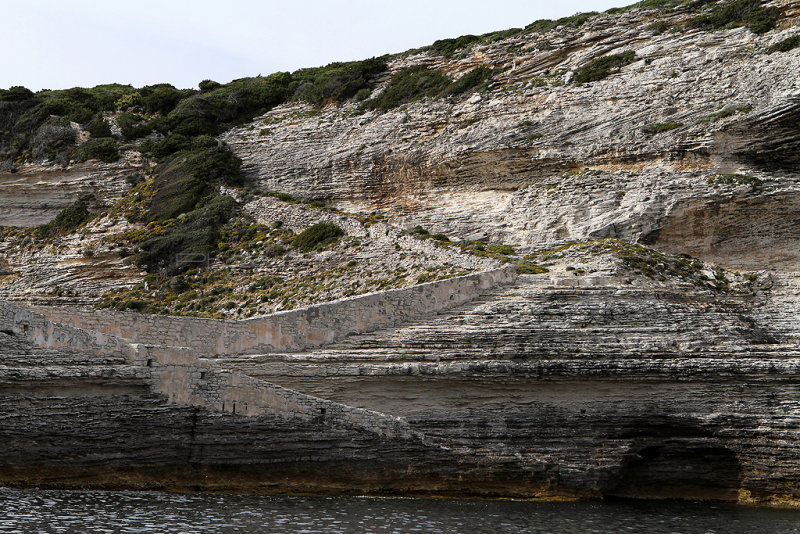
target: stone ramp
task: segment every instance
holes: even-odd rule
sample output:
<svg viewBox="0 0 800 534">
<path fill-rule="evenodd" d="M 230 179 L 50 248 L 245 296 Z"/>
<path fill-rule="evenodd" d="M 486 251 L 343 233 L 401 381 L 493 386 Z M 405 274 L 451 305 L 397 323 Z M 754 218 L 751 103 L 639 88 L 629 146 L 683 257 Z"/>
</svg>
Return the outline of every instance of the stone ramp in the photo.
<svg viewBox="0 0 800 534">
<path fill-rule="evenodd" d="M 654 368 L 699 359 L 735 360 L 780 358 L 796 355 L 796 348 L 781 343 L 785 333 L 774 329 L 767 316 L 754 314 L 752 300 L 675 287 L 624 287 L 608 285 L 578 287 L 546 286 L 539 275 L 522 275 L 516 285 L 500 288 L 456 308 L 411 324 L 353 336 L 325 348 L 301 353 L 284 353 L 253 355 L 228 355 L 216 360 L 223 366 L 237 369 L 246 374 L 298 387 L 345 377 L 414 375 L 419 377 L 457 374 L 462 377 L 492 375 L 499 379 L 515 365 L 527 372 L 541 372 L 542 365 L 555 366 L 560 360 L 565 372 L 571 365 L 577 372 L 589 365 L 618 365 L 623 372 L 630 372 L 635 365 Z M 325 396 L 331 392 L 326 388 L 316 393 Z"/>
</svg>

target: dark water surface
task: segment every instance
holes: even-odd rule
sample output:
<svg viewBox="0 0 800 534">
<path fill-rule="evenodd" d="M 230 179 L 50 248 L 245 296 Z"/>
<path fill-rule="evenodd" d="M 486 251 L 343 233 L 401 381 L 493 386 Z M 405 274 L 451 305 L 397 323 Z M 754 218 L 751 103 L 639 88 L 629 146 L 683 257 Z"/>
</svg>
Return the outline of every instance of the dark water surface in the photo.
<svg viewBox="0 0 800 534">
<path fill-rule="evenodd" d="M 255 532 L 320 533 L 502 533 L 506 532 L 561 533 L 758 533 L 800 532 L 800 511 L 744 508 L 694 503 L 538 503 L 518 501 L 494 501 L 231 495 L 185 494 L 168 494 L 145 492 L 129 492 L 14 490 L 0 488 L 0 533 L 232 533 Z"/>
</svg>

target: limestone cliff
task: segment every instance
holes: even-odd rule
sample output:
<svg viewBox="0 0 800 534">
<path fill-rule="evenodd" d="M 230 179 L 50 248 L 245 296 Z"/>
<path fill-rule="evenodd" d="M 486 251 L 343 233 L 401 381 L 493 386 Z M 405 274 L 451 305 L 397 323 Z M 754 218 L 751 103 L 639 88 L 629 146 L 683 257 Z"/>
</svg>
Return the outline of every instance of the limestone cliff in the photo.
<svg viewBox="0 0 800 534">
<path fill-rule="evenodd" d="M 476 39 L 444 55 L 433 47 L 394 56 L 361 97 L 308 103 L 290 100 L 220 136 L 242 160 L 246 187 L 218 186 L 212 193 L 235 201 L 240 218 L 226 224 L 216 258 L 177 277 L 142 271 L 125 258 L 141 235 L 161 235 L 190 216 L 145 222 L 135 216 L 156 181 L 150 163 L 130 152 L 123 163 L 43 167 L 27 164 L 0 176 L 1 225 L 30 226 L 44 222 L 83 193 L 94 193 L 98 216 L 77 230 L 38 244 L 29 229 L 5 229 L 0 246 L 0 296 L 16 304 L 0 304 L 0 413 L 0 484 L 193 490 L 290 491 L 551 498 L 690 498 L 796 506 L 800 503 L 800 320 L 800 76 L 800 11 L 795 1 L 777 0 L 760 5 L 776 16 L 774 29 L 731 23 L 713 31 L 700 18 L 735 2 L 663 3 L 664 9 L 624 9 Z M 483 82 L 464 94 L 440 92 L 391 106 L 379 105 L 403 73 L 423 73 L 453 85 L 482 66 Z M 322 251 L 283 250 L 298 233 L 318 222 L 338 225 L 345 236 Z M 169 298 L 156 312 L 193 314 L 192 319 L 129 311 Z M 54 200 L 54 182 L 66 192 Z"/>
</svg>

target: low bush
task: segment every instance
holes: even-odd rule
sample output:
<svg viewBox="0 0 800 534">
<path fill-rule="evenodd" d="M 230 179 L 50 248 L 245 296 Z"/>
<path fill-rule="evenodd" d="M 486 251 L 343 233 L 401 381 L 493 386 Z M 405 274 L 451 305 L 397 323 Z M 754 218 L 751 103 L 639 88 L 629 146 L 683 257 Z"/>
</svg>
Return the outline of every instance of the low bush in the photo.
<svg viewBox="0 0 800 534">
<path fill-rule="evenodd" d="M 85 194 L 75 201 L 60 211 L 53 220 L 36 228 L 36 233 L 38 237 L 43 238 L 51 237 L 55 235 L 68 233 L 80 227 L 90 220 L 93 216 L 88 210 L 87 205 L 95 200 L 94 194 Z"/>
<path fill-rule="evenodd" d="M 179 222 L 169 228 L 166 233 L 148 239 L 141 244 L 141 252 L 135 256 L 134 261 L 138 266 L 146 268 L 150 272 L 160 271 L 175 274 L 188 268 L 188 264 L 178 265 L 176 261 L 178 254 L 189 253 L 213 255 L 216 251 L 217 243 L 220 236 L 219 227 L 232 217 L 237 208 L 235 201 L 228 196 L 212 194 L 205 201 L 201 207 L 192 211 Z"/>
<path fill-rule="evenodd" d="M 117 118 L 117 124 L 120 128 L 124 137 L 129 140 L 135 140 L 149 135 L 153 130 L 153 125 L 147 121 L 140 115 L 128 112 L 121 112 Z"/>
<path fill-rule="evenodd" d="M 690 28 L 697 28 L 709 30 L 724 29 L 746 26 L 754 33 L 763 34 L 775 27 L 780 11 L 774 7 L 764 7 L 762 0 L 735 0 L 733 1 L 715 6 L 709 13 L 695 17 L 687 23 Z"/>
<path fill-rule="evenodd" d="M 800 47 L 800 35 L 795 35 L 779 42 L 769 47 L 767 51 L 770 54 L 777 52 L 787 52 L 795 48 Z"/>
<path fill-rule="evenodd" d="M 367 60 L 343 63 L 333 63 L 324 67 L 298 70 L 292 74 L 292 82 L 294 89 L 293 98 L 306 101 L 312 104 L 319 106 L 329 102 L 341 102 L 362 95 L 361 100 L 367 98 L 374 87 L 372 80 L 387 69 L 387 63 L 385 58 L 372 58 Z"/>
<path fill-rule="evenodd" d="M 115 138 L 109 137 L 99 137 L 90 139 L 75 149 L 73 157 L 76 161 L 82 162 L 91 159 L 97 159 L 106 162 L 113 162 L 118 160 L 120 156 Z"/>
<path fill-rule="evenodd" d="M 199 82 L 198 86 L 201 92 L 207 92 L 221 87 L 223 85 L 218 82 L 208 79 Z"/>
<path fill-rule="evenodd" d="M 76 140 L 76 131 L 71 127 L 70 122 L 66 119 L 58 117 L 49 117 L 36 131 L 30 145 L 33 156 L 37 158 L 48 157 L 54 157 L 60 152 L 73 146 Z"/>
<path fill-rule="evenodd" d="M 647 125 L 642 129 L 648 134 L 653 135 L 664 132 L 672 130 L 683 126 L 683 124 L 678 122 L 667 122 L 665 123 L 655 123 Z"/>
<path fill-rule="evenodd" d="M 466 35 L 456 38 L 451 38 L 438 40 L 428 47 L 428 50 L 435 54 L 447 57 L 451 57 L 456 51 L 469 48 L 477 42 L 481 40 L 481 37 L 473 35 Z"/>
<path fill-rule="evenodd" d="M 560 26 L 564 26 L 576 28 L 582 26 L 586 21 L 599 14 L 596 12 L 587 12 L 585 13 L 579 13 L 568 17 L 564 17 L 557 20 L 544 19 L 538 20 L 528 25 L 524 29 L 524 33 L 531 33 L 536 32 L 541 33 L 545 33 Z"/>
<path fill-rule="evenodd" d="M 466 73 L 446 87 L 441 93 L 442 96 L 455 95 L 476 91 L 482 88 L 492 78 L 495 73 L 493 69 L 484 66 L 480 66 Z"/>
<path fill-rule="evenodd" d="M 103 116 L 98 116 L 87 124 L 85 128 L 89 133 L 92 137 L 96 138 L 103 137 L 111 137 L 112 135 L 111 129 L 109 124 L 101 117 Z"/>
<path fill-rule="evenodd" d="M 414 66 L 395 74 L 384 92 L 374 99 L 369 100 L 364 103 L 364 107 L 385 111 L 422 98 L 438 95 L 450 86 L 451 80 L 440 71 L 436 69 L 429 69 L 424 66 Z"/>
<path fill-rule="evenodd" d="M 340 237 L 344 235 L 344 231 L 338 226 L 332 223 L 320 222 L 308 228 L 296 236 L 291 245 L 301 251 L 307 252 L 313 250 L 318 250 L 337 241 Z"/>
<path fill-rule="evenodd" d="M 604 79 L 614 72 L 636 60 L 636 55 L 634 51 L 627 51 L 622 53 L 596 58 L 576 71 L 573 81 L 578 85 L 580 85 Z"/>
</svg>

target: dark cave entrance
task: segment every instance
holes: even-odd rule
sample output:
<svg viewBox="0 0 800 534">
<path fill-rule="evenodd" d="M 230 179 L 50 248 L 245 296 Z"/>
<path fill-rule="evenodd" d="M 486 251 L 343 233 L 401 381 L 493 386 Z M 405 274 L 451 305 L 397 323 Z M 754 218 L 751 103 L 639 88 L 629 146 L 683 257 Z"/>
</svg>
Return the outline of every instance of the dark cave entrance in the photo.
<svg viewBox="0 0 800 534">
<path fill-rule="evenodd" d="M 647 446 L 634 453 L 622 467 L 612 482 L 612 486 L 603 492 L 604 498 L 662 499 L 666 498 L 732 501 L 737 500 L 741 477 L 741 467 L 735 453 L 723 447 L 703 445 L 690 445 L 678 443 L 669 443 Z"/>
</svg>

